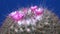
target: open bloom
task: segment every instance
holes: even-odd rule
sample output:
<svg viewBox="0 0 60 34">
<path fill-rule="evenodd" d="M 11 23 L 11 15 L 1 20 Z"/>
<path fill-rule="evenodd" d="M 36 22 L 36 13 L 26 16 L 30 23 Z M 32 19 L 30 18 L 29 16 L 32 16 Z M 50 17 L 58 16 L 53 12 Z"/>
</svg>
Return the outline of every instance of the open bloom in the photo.
<svg viewBox="0 0 60 34">
<path fill-rule="evenodd" d="M 37 15 L 39 15 L 43 14 L 43 9 L 41 8 L 37 9 L 35 11 L 36 16 Z"/>
<path fill-rule="evenodd" d="M 41 8 L 37 8 L 39 9 L 35 9 L 33 13 L 34 13 L 34 16 L 36 20 L 41 20 L 43 15 L 43 9 Z"/>
<path fill-rule="evenodd" d="M 31 10 L 35 15 L 41 15 L 43 13 L 43 9 L 41 8 L 36 7 L 38 6 L 33 6 L 32 5 Z"/>
<path fill-rule="evenodd" d="M 31 9 L 33 12 L 36 8 L 37 10 L 37 6 L 32 6 Z"/>
<path fill-rule="evenodd" d="M 17 21 L 22 19 L 24 16 L 24 14 L 22 13 L 20 13 L 17 11 L 13 12 L 8 16 L 11 16 L 11 18 Z"/>
</svg>

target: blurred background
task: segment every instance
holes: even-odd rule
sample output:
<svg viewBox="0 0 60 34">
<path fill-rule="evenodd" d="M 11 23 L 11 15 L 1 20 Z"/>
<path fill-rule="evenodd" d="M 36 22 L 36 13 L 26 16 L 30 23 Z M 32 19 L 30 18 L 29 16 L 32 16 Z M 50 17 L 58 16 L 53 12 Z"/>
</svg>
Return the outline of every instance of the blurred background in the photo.
<svg viewBox="0 0 60 34">
<path fill-rule="evenodd" d="M 49 8 L 48 9 L 53 11 L 51 12 L 54 12 L 60 19 L 60 0 L 0 0 L 0 27 L 2 25 L 4 20 L 9 13 L 11 13 L 11 12 L 23 7 L 27 7 L 34 6 L 34 5 L 41 6 L 45 8 Z"/>
</svg>

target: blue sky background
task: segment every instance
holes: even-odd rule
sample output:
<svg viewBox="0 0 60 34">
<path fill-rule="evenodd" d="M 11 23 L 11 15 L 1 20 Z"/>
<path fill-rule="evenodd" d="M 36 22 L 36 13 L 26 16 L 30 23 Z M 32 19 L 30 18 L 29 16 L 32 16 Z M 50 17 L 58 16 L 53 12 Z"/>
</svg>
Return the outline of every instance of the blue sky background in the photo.
<svg viewBox="0 0 60 34">
<path fill-rule="evenodd" d="M 28 7 L 33 5 L 42 6 L 47 8 L 51 10 L 53 10 L 54 13 L 59 17 L 60 17 L 60 0 L 0 0 L 0 27 L 2 25 L 3 21 L 9 13 L 10 13 L 15 10 L 16 10 L 21 7 Z"/>
</svg>

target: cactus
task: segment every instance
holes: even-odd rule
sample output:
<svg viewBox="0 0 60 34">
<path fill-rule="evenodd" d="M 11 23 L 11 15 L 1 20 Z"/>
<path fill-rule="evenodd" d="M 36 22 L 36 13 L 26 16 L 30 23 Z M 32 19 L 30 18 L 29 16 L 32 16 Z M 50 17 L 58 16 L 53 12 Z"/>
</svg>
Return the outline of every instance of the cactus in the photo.
<svg viewBox="0 0 60 34">
<path fill-rule="evenodd" d="M 52 13 L 50 10 L 47 9 L 44 9 L 44 11 L 43 11 L 43 16 L 42 16 L 42 19 L 40 18 L 41 20 L 37 20 L 36 23 L 34 23 L 35 21 L 33 20 L 30 21 L 29 25 L 26 24 L 26 25 L 19 25 L 20 23 L 19 24 L 17 23 L 18 21 L 13 20 L 10 16 L 7 16 L 7 18 L 4 20 L 4 22 L 1 28 L 0 28 L 0 34 L 58 34 L 60 30 L 60 25 L 58 25 L 60 20 L 58 18 L 54 13 Z M 24 17 L 23 19 L 25 18 L 26 19 L 26 18 L 32 18 L 30 17 L 31 15 L 30 14 L 26 15 L 26 17 Z M 37 8 L 35 7 L 35 9 L 34 10 L 32 9 L 34 11 Z M 32 8 L 34 8 L 33 6 Z M 32 14 L 33 15 L 33 14 Z M 36 17 L 37 18 L 37 17 Z M 25 22 L 25 21 L 24 22 Z M 28 21 L 27 21 L 28 22 Z M 34 24 L 34 25 L 33 25 Z"/>
</svg>

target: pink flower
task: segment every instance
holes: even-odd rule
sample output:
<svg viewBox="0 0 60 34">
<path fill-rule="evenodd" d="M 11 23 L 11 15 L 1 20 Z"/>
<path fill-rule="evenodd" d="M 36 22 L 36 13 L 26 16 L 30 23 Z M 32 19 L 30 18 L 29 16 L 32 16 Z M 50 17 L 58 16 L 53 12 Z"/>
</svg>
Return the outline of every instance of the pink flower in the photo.
<svg viewBox="0 0 60 34">
<path fill-rule="evenodd" d="M 41 8 L 37 8 L 37 6 L 32 6 L 31 9 L 34 14 L 39 15 L 43 14 L 43 9 Z"/>
<path fill-rule="evenodd" d="M 32 6 L 31 9 L 33 12 L 36 8 L 37 10 L 37 6 Z"/>
<path fill-rule="evenodd" d="M 43 9 L 41 8 L 37 9 L 33 12 L 37 15 L 39 15 L 43 14 Z"/>
<path fill-rule="evenodd" d="M 17 21 L 22 19 L 24 16 L 24 14 L 22 13 L 20 13 L 17 11 L 13 12 L 9 15 L 12 19 L 13 19 Z"/>
</svg>

